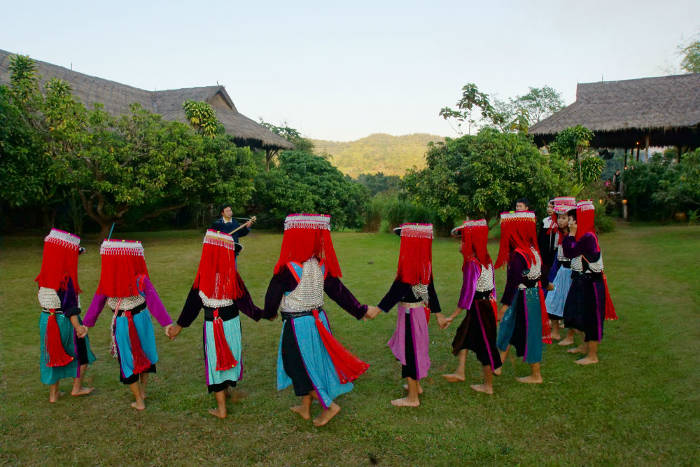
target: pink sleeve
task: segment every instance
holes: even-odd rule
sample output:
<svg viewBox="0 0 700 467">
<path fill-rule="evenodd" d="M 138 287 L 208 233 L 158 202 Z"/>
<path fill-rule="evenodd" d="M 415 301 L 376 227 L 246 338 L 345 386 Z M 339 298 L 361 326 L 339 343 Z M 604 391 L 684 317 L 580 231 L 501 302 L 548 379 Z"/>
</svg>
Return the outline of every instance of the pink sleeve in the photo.
<svg viewBox="0 0 700 467">
<path fill-rule="evenodd" d="M 149 311 L 156 319 L 162 327 L 172 324 L 172 319 L 166 310 L 160 298 L 153 285 L 148 277 L 143 277 L 143 291 L 145 294 L 146 305 Z"/>
<path fill-rule="evenodd" d="M 107 300 L 106 296 L 100 293 L 96 293 L 93 298 L 89 307 L 83 320 L 83 324 L 88 327 L 92 327 L 94 326 L 99 315 L 103 309 Z"/>
</svg>

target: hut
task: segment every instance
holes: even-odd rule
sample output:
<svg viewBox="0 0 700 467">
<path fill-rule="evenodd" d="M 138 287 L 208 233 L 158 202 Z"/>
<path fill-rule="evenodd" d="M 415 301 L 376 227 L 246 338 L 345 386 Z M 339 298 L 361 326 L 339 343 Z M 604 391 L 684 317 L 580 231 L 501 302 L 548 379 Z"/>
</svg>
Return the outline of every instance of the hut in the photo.
<svg viewBox="0 0 700 467">
<path fill-rule="evenodd" d="M 598 148 L 623 148 L 627 160 L 627 149 L 636 150 L 636 157 L 638 161 L 640 149 L 644 149 L 647 159 L 649 147 L 676 146 L 679 156 L 683 150 L 690 150 L 700 147 L 700 74 L 692 74 L 578 84 L 575 102 L 532 126 L 529 130 L 538 145 L 543 146 L 552 141 L 560 131 L 580 124 L 595 133 L 591 145 Z"/>
<path fill-rule="evenodd" d="M 113 115 L 126 114 L 130 112 L 130 104 L 137 103 L 147 110 L 162 115 L 166 120 L 186 122 L 185 113 L 182 106 L 185 100 L 203 101 L 208 103 L 215 109 L 218 119 L 237 144 L 263 150 L 269 155 L 283 149 L 290 149 L 294 146 L 285 139 L 273 133 L 253 120 L 240 113 L 222 85 L 159 91 L 148 91 L 101 78 L 91 76 L 52 64 L 40 61 L 35 61 L 42 83 L 54 78 L 64 80 L 71 86 L 73 95 L 88 107 L 96 103 L 102 103 L 106 111 Z M 6 84 L 10 82 L 9 64 L 12 53 L 0 49 L 0 84 Z"/>
</svg>

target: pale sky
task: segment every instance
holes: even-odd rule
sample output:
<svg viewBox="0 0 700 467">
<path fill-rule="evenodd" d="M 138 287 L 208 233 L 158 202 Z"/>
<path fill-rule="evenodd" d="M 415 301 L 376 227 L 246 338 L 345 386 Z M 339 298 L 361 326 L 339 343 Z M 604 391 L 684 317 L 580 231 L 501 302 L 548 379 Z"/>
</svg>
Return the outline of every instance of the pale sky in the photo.
<svg viewBox="0 0 700 467">
<path fill-rule="evenodd" d="M 423 132 L 454 137 L 453 129 L 437 115 L 441 107 L 455 103 L 465 82 L 475 82 L 481 90 L 506 98 L 527 92 L 529 86 L 539 87 L 548 84 L 561 92 L 567 104 L 575 99 L 576 83 L 663 75 L 678 69 L 677 45 L 700 35 L 700 0 L 570 1 L 566 0 L 500 1 L 354 1 L 335 6 L 329 1 L 206 2 L 150 1 L 89 2 L 51 1 L 23 2 L 0 0 L 0 49 L 23 54 L 85 73 L 149 90 L 223 84 L 241 113 L 256 120 L 260 117 L 274 123 L 287 122 L 308 137 L 336 140 L 351 140 L 379 132 L 396 135 Z"/>
</svg>

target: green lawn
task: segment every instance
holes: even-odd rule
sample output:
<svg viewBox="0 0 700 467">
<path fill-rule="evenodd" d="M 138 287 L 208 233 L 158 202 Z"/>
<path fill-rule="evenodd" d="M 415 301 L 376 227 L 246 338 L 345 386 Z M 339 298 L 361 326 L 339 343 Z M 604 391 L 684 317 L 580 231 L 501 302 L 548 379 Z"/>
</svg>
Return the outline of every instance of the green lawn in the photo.
<svg viewBox="0 0 700 467">
<path fill-rule="evenodd" d="M 449 350 L 457 322 L 443 332 L 431 321 L 431 372 L 423 384 L 425 391 L 420 409 L 394 408 L 388 402 L 402 394 L 399 368 L 386 345 L 394 327 L 395 311 L 369 322 L 357 322 L 331 302 L 327 303 L 332 326 L 341 341 L 371 365 L 352 393 L 337 399 L 343 410 L 327 427 L 316 429 L 287 410 L 296 401 L 291 389 L 278 393 L 274 384 L 280 321 L 256 323 L 243 317 L 245 376 L 238 388 L 248 396 L 229 406 L 229 419 L 217 420 L 205 413 L 215 402 L 205 389 L 201 352 L 201 318 L 172 343 L 157 331 L 160 358 L 157 375 L 153 376 L 145 413 L 130 410 L 131 394 L 118 381 L 117 363 L 108 356 L 110 314 L 105 311 L 90 335 L 98 361 L 89 369 L 88 380 L 97 390 L 82 400 L 64 396 L 55 406 L 48 403 L 48 389 L 40 383 L 38 364 L 38 307 L 34 279 L 40 267 L 42 242 L 40 237 L 6 237 L 0 245 L 0 462 L 15 464 L 141 464 L 158 465 L 207 463 L 249 465 L 378 465 L 551 464 L 696 464 L 700 458 L 698 324 L 700 305 L 700 227 L 629 227 L 619 226 L 618 231 L 601 237 L 609 283 L 620 320 L 607 325 L 598 365 L 581 368 L 558 346 L 547 346 L 543 364 L 544 385 L 524 386 L 513 379 L 529 371 L 523 362 L 508 361 L 491 397 L 471 391 L 467 385 L 480 379 L 480 368 L 473 355 L 468 356 L 468 384 L 449 385 L 438 375 L 452 370 L 456 362 Z M 394 278 L 399 239 L 391 234 L 338 233 L 333 236 L 346 283 L 362 302 L 377 303 Z M 143 240 L 151 278 L 172 316 L 177 317 L 192 282 L 200 254 L 201 232 L 188 231 L 135 234 L 126 237 Z M 243 240 L 246 246 L 239 267 L 254 299 L 260 306 L 281 244 L 281 235 L 256 232 Z M 456 242 L 441 238 L 434 243 L 435 280 L 444 310 L 453 310 L 461 284 L 461 259 Z M 94 240 L 87 240 L 79 271 L 86 310 L 99 277 L 99 253 Z M 503 271 L 499 271 L 497 286 L 503 287 Z"/>
</svg>

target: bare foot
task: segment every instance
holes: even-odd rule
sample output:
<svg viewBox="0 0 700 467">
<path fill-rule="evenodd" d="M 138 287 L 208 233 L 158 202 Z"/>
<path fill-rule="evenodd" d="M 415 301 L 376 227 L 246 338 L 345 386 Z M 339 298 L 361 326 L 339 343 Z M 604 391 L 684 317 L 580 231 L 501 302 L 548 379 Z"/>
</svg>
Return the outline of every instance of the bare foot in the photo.
<svg viewBox="0 0 700 467">
<path fill-rule="evenodd" d="M 52 403 L 54 403 L 58 401 L 59 398 L 65 395 L 65 392 L 61 391 L 55 394 L 51 394 L 50 392 L 49 402 Z"/>
<path fill-rule="evenodd" d="M 423 394 L 423 390 L 419 383 L 418 388 L 418 394 Z M 404 384 L 403 387 L 404 390 L 407 391 L 408 391 L 408 384 Z"/>
<path fill-rule="evenodd" d="M 465 377 L 464 375 L 460 375 L 456 373 L 452 373 L 454 374 L 444 374 L 442 375 L 447 381 L 452 383 L 457 382 L 463 382 L 465 381 Z"/>
<path fill-rule="evenodd" d="M 313 424 L 318 427 L 326 425 L 329 421 L 339 413 L 341 409 L 336 403 L 332 403 L 329 408 L 325 410 L 317 417 L 313 420 Z"/>
<path fill-rule="evenodd" d="M 71 395 L 76 397 L 90 394 L 95 389 L 92 387 L 80 387 L 78 390 L 74 389 L 71 391 Z"/>
<path fill-rule="evenodd" d="M 210 409 L 209 408 L 208 413 L 217 418 L 222 419 L 226 418 L 228 416 L 227 415 L 226 411 L 221 412 L 218 408 L 216 409 Z"/>
<path fill-rule="evenodd" d="M 497 367 L 494 371 L 493 369 L 493 374 L 496 376 L 500 376 L 502 373 L 502 366 L 498 368 Z"/>
<path fill-rule="evenodd" d="M 310 418 L 310 408 L 306 407 L 303 405 L 300 405 L 291 407 L 290 408 L 291 411 L 296 413 L 300 416 L 305 420 L 309 420 Z"/>
<path fill-rule="evenodd" d="M 490 386 L 483 384 L 474 384 L 469 386 L 475 391 L 484 393 L 489 394 L 493 394 L 493 391 L 492 386 Z"/>
<path fill-rule="evenodd" d="M 586 351 L 586 347 L 583 345 L 577 347 L 576 348 L 568 349 L 567 352 L 573 354 L 585 353 Z"/>
<path fill-rule="evenodd" d="M 592 358 L 587 356 L 585 357 L 575 361 L 576 364 L 583 365 L 587 365 L 599 363 L 597 358 Z"/>
<path fill-rule="evenodd" d="M 533 384 L 540 384 L 544 381 L 543 380 L 541 376 L 534 377 L 536 376 L 528 375 L 530 376 L 516 378 L 517 381 L 522 383 Z"/>
<path fill-rule="evenodd" d="M 566 337 L 557 344 L 561 346 L 566 346 L 571 345 L 575 342 L 574 341 L 573 337 Z"/>
<path fill-rule="evenodd" d="M 138 401 L 131 403 L 131 407 L 139 411 L 141 411 L 145 410 L 146 407 L 144 402 L 145 401 L 142 400 Z"/>
<path fill-rule="evenodd" d="M 408 398 L 399 398 L 401 399 L 396 399 L 391 401 L 392 406 L 403 407 L 417 407 L 421 404 L 419 400 L 413 401 L 408 400 Z"/>
</svg>

